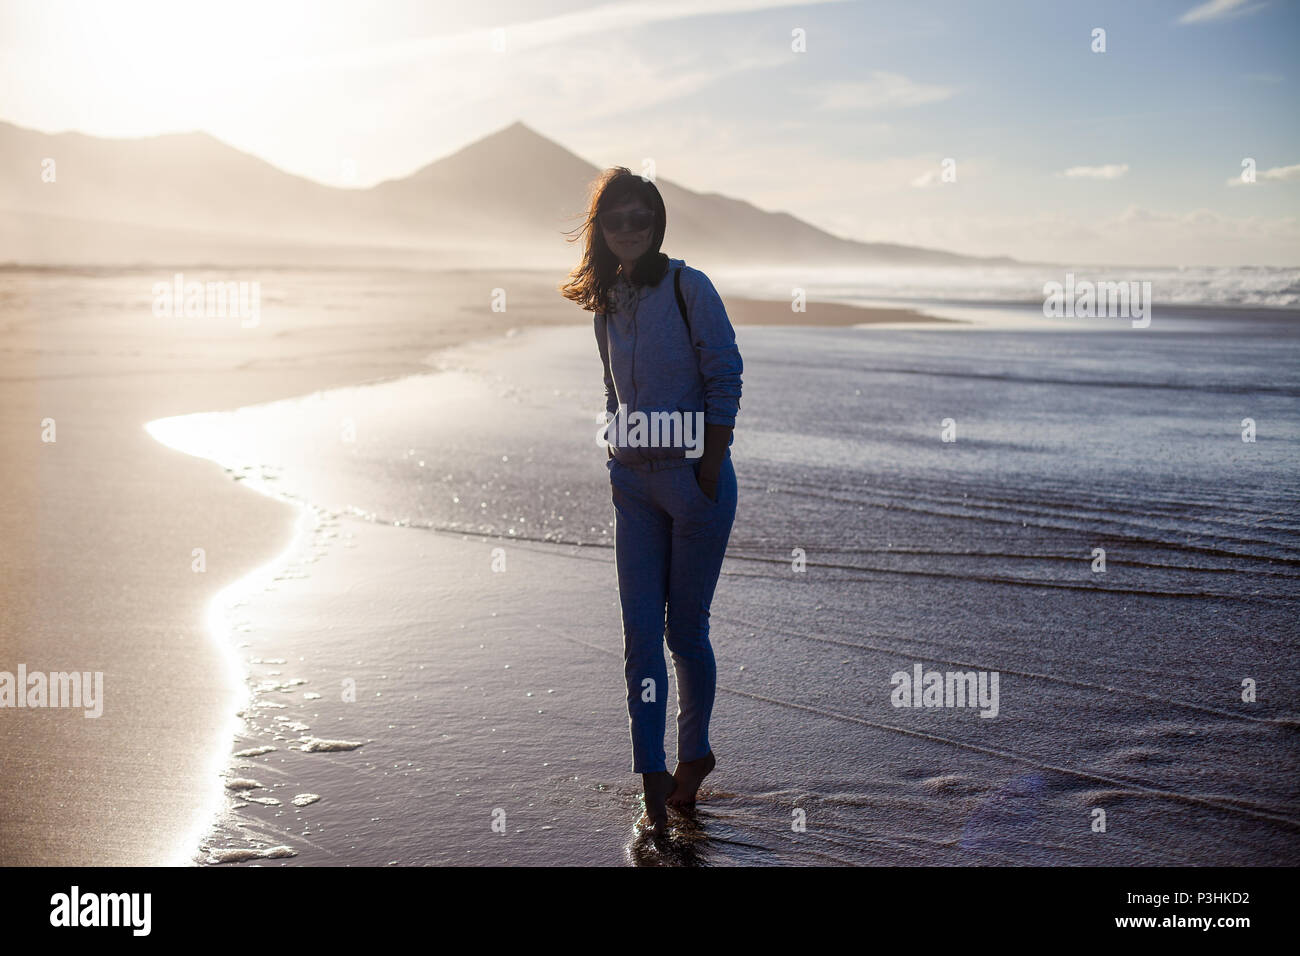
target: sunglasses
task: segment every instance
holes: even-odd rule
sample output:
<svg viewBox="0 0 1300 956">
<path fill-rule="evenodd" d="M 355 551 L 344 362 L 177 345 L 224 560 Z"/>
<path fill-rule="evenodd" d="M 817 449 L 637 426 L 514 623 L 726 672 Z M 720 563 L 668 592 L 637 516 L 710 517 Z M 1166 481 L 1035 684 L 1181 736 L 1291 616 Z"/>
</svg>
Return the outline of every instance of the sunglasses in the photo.
<svg viewBox="0 0 1300 956">
<path fill-rule="evenodd" d="M 655 218 L 654 212 L 647 210 L 636 210 L 629 212 L 603 212 L 599 214 L 598 221 L 602 228 L 609 232 L 615 233 L 626 232 L 639 232 L 653 225 Z"/>
</svg>

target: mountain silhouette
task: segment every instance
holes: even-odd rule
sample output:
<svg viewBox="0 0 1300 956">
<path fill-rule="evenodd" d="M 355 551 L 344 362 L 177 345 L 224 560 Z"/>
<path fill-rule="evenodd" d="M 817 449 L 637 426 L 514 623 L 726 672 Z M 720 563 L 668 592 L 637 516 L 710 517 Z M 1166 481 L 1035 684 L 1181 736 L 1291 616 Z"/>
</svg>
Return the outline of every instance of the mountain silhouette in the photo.
<svg viewBox="0 0 1300 956">
<path fill-rule="evenodd" d="M 515 122 L 405 176 L 359 190 L 326 186 L 286 172 L 201 132 L 133 139 L 106 139 L 78 133 L 48 134 L 0 122 L 0 262 L 27 264 L 148 265 L 182 263 L 331 266 L 568 268 L 579 254 L 564 236 L 581 223 L 591 184 L 601 170 L 521 122 Z M 745 201 L 713 193 L 701 193 L 659 178 L 669 217 L 664 247 L 671 255 L 707 264 L 836 265 L 972 265 L 1013 260 L 981 259 L 904 245 L 856 242 L 832 235 L 784 212 L 766 212 Z"/>
</svg>

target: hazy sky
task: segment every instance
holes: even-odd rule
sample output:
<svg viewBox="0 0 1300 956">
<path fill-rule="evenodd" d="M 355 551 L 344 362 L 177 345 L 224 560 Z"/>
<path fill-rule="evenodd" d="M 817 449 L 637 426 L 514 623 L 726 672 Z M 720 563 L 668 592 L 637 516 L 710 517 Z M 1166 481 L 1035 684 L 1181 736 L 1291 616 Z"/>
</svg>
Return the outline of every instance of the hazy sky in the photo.
<svg viewBox="0 0 1300 956">
<path fill-rule="evenodd" d="M 653 2 L 346 2 L 82 3 L 0 2 L 0 119 L 38 129 L 127 137 L 201 128 L 284 169 L 331 184 L 363 186 L 403 175 L 519 118 L 597 165 L 640 166 L 650 156 L 661 178 L 794 214 L 839 235 L 1022 258 L 1127 263 L 1300 264 L 1300 4 L 1293 0 L 1105 0 L 872 0 L 796 3 L 759 0 L 657 0 Z M 1256 183 L 1239 183 L 1246 158 L 1255 162 Z M 1091 51 L 1095 28 L 1105 29 L 1105 53 Z M 955 160 L 956 182 L 943 182 L 941 162 Z M 806 32 L 806 53 L 791 50 L 794 30 Z"/>
</svg>

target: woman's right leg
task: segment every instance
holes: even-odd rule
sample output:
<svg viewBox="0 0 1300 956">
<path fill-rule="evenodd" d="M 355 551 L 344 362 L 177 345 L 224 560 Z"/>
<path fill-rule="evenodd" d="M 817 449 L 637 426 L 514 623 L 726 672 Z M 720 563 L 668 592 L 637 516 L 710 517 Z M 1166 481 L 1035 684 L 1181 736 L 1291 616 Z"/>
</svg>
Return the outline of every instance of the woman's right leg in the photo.
<svg viewBox="0 0 1300 956">
<path fill-rule="evenodd" d="M 625 675 L 634 773 L 648 774 L 667 771 L 664 744 L 668 679 L 663 647 L 672 529 L 671 517 L 654 503 L 650 494 L 650 473 L 632 469 L 611 460 L 609 466 L 614 506 L 616 510 L 616 561 L 624 634 Z"/>
</svg>

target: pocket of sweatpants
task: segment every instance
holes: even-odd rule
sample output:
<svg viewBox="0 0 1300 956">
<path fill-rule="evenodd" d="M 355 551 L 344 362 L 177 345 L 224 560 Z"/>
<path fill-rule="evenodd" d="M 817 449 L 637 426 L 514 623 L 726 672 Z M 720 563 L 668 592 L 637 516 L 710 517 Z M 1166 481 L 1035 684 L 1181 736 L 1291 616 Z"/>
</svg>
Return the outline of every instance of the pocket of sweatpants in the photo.
<svg viewBox="0 0 1300 956">
<path fill-rule="evenodd" d="M 693 463 L 688 467 L 679 469 L 686 474 L 686 479 L 694 489 L 695 496 L 707 506 L 711 508 L 717 506 L 721 498 L 721 481 L 718 482 L 718 500 L 710 499 L 698 482 L 698 464 Z"/>
</svg>

